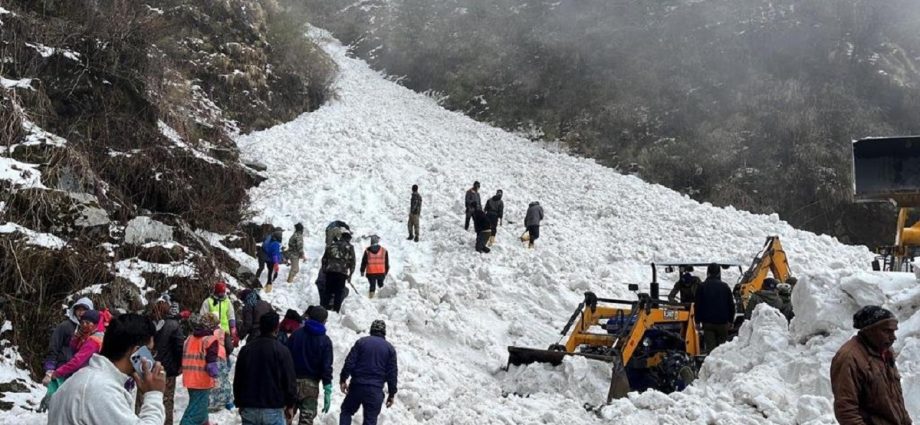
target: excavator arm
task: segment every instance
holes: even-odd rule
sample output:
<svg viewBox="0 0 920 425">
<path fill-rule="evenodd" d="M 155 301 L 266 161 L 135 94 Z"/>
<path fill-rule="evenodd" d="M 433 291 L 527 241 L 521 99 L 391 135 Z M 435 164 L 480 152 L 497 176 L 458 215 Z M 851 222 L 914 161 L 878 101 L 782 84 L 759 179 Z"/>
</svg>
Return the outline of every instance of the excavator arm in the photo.
<svg viewBox="0 0 920 425">
<path fill-rule="evenodd" d="M 748 300 L 752 294 L 762 289 L 763 283 L 770 273 L 773 277 L 781 282 L 787 282 L 791 275 L 786 255 L 778 236 L 768 236 L 764 245 L 760 252 L 755 256 L 750 267 L 745 271 L 739 284 L 740 286 L 741 307 L 746 309 Z"/>
</svg>

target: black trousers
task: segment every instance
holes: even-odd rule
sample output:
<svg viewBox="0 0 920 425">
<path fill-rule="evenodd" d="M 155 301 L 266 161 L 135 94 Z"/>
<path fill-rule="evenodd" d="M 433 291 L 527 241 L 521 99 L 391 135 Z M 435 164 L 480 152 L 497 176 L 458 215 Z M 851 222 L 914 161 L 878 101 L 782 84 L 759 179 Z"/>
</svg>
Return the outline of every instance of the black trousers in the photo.
<svg viewBox="0 0 920 425">
<path fill-rule="evenodd" d="M 366 275 L 369 283 L 369 292 L 375 292 L 378 287 L 383 287 L 386 275 Z"/>
<path fill-rule="evenodd" d="M 324 306 L 331 306 L 332 310 L 339 313 L 343 301 L 345 285 L 346 284 L 347 276 L 340 273 L 330 272 L 332 273 L 326 273 L 325 285 L 325 289 L 321 295 L 320 303 Z"/>
<path fill-rule="evenodd" d="M 489 253 L 491 249 L 487 247 L 486 244 L 491 234 L 492 233 L 488 230 L 480 232 L 478 232 L 476 239 L 476 252 Z"/>
</svg>

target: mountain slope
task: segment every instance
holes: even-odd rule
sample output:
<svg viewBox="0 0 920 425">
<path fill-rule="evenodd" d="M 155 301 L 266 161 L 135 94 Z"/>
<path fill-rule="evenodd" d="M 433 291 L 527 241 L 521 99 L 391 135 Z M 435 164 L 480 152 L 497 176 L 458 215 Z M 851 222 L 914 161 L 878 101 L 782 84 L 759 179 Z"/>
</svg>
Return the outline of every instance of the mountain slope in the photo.
<svg viewBox="0 0 920 425">
<path fill-rule="evenodd" d="M 332 41 L 324 45 L 343 70 L 336 86 L 338 100 L 293 122 L 239 140 L 244 157 L 266 161 L 269 179 L 250 193 L 255 218 L 288 228 L 301 221 L 307 229 L 308 266 L 292 288 L 284 285 L 269 297 L 276 305 L 304 307 L 319 300 L 312 285 L 322 248 L 322 228 L 333 219 L 346 220 L 355 232 L 359 252 L 370 234 L 381 235 L 395 269 L 378 299 L 367 300 L 364 280 L 354 276 L 359 293 L 347 298 L 344 316 L 333 315 L 330 326 L 336 349 L 336 371 L 350 344 L 377 318 L 387 319 L 401 359 L 399 407 L 384 412 L 387 423 L 590 423 L 598 417 L 582 406 L 603 401 L 608 373 L 602 366 L 574 359 L 555 371 L 537 367 L 502 372 L 508 345 L 543 346 L 558 340 L 557 332 L 586 289 L 610 296 L 628 296 L 625 283 L 647 283 L 649 261 L 671 259 L 728 259 L 746 263 L 769 233 L 781 235 L 802 289 L 830 285 L 865 268 L 871 256 L 865 248 L 845 246 L 828 237 L 799 231 L 774 217 L 702 205 L 668 189 L 616 173 L 589 160 L 573 157 L 437 107 L 434 101 L 385 80 L 361 61 L 346 57 L 346 50 Z M 462 195 L 474 179 L 482 182 L 484 198 L 503 188 L 508 223 L 499 230 L 498 242 L 490 255 L 477 255 L 472 248 L 472 234 L 462 230 Z M 691 396 L 678 393 L 669 399 L 690 398 L 702 406 L 717 398 L 724 406 L 718 415 L 743 423 L 788 422 L 794 410 L 771 420 L 743 399 L 733 400 L 730 385 L 714 385 Z M 516 242 L 527 203 L 538 199 L 547 211 L 542 238 L 531 252 Z M 404 240 L 410 185 L 417 183 L 424 198 L 420 244 Z M 653 414 L 615 404 L 601 414 L 634 419 Z M 786 403 L 794 406 L 802 390 L 793 387 L 785 391 Z M 761 317 L 775 333 L 793 340 L 793 333 Z M 802 327 L 801 336 L 830 330 L 844 334 L 839 328 Z M 805 350 L 793 341 L 787 351 Z M 730 381 L 743 370 L 721 380 Z M 814 298 L 804 293 L 802 303 Z"/>
</svg>

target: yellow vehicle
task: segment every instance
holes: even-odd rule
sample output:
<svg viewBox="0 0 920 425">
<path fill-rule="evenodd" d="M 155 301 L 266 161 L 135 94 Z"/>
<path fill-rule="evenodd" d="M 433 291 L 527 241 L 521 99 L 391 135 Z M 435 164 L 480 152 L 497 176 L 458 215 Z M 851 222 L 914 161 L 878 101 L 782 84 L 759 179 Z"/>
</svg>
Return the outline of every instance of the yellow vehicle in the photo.
<svg viewBox="0 0 920 425">
<path fill-rule="evenodd" d="M 743 274 L 739 282 L 735 287 L 734 291 L 736 299 L 736 317 L 740 313 L 742 321 L 744 312 L 751 295 L 763 288 L 763 284 L 769 273 L 772 277 L 780 282 L 794 284 L 795 280 L 791 275 L 786 255 L 778 236 L 768 236 L 763 247 L 754 258 L 751 265 Z M 740 324 L 736 318 L 736 325 Z"/>
<path fill-rule="evenodd" d="M 692 304 L 671 303 L 657 299 L 657 284 L 653 284 L 654 298 L 648 294 L 638 294 L 638 299 L 633 301 L 598 298 L 593 292 L 586 292 L 584 302 L 580 303 L 562 331 L 564 342 L 551 345 L 546 350 L 508 346 L 510 366 L 517 366 L 538 362 L 559 365 L 565 356 L 579 356 L 611 363 L 612 375 L 607 401 L 625 396 L 630 390 L 641 391 L 652 388 L 665 392 L 680 391 L 692 382 L 702 362 L 700 342 Z M 638 290 L 638 285 L 630 285 L 630 290 Z"/>
<path fill-rule="evenodd" d="M 878 256 L 872 265 L 874 270 L 899 271 L 912 271 L 914 257 L 920 257 L 920 220 L 909 226 L 909 221 L 920 209 L 920 136 L 869 138 L 853 141 L 853 181 L 854 197 L 857 202 L 890 202 L 898 208 L 898 216 L 894 241 L 894 245 L 877 247 Z"/>
</svg>

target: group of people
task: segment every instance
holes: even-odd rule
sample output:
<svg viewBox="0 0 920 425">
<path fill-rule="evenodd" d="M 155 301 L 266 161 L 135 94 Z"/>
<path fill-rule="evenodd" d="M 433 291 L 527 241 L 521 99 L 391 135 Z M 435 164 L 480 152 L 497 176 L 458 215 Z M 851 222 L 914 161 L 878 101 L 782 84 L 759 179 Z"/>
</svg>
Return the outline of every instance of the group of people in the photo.
<svg viewBox="0 0 920 425">
<path fill-rule="evenodd" d="M 217 282 L 197 313 L 179 312 L 179 306 L 165 294 L 152 304 L 147 315 L 123 313 L 105 323 L 89 298 L 81 298 L 68 309 L 65 320 L 54 329 L 45 362 L 47 393 L 41 407 L 49 412 L 49 424 L 172 424 L 177 377 L 181 375 L 189 400 L 179 423 L 183 425 L 209 424 L 209 412 L 237 408 L 243 424 L 285 425 L 291 423 L 297 415 L 299 425 L 311 424 L 318 413 L 318 398 L 322 387 L 324 414 L 330 410 L 333 393 L 333 342 L 326 333 L 327 310 L 321 306 L 310 306 L 302 315 L 289 309 L 282 320 L 269 302 L 260 298 L 258 290 L 244 289 L 237 295 L 242 305 L 238 320 L 225 283 Z M 386 340 L 386 323 L 376 319 L 370 326 L 369 335 L 358 340 L 350 350 L 339 376 L 339 389 L 346 394 L 341 406 L 340 425 L 350 424 L 353 415 L 363 407 L 364 424 L 375 424 L 383 405 L 392 406 L 397 389 L 397 361 L 395 348 Z M 240 346 L 241 338 L 246 341 L 236 356 L 236 370 L 231 380 L 231 354 Z"/>
<path fill-rule="evenodd" d="M 721 267 L 717 264 L 710 264 L 707 268 L 707 278 L 704 282 L 692 274 L 692 266 L 679 266 L 680 276 L 668 295 L 669 302 L 695 303 L 696 321 L 701 325 L 705 350 L 708 352 L 727 341 L 735 322 L 736 310 L 735 296 L 731 288 L 721 278 Z M 790 321 L 793 316 L 791 297 L 791 288 L 796 282 L 796 277 L 789 277 L 788 283 L 781 283 L 773 278 L 765 278 L 760 290 L 752 294 L 748 300 L 744 313 L 746 319 L 750 319 L 753 312 L 757 305 L 764 303 L 780 311 Z"/>
<path fill-rule="evenodd" d="M 899 425 L 911 425 L 912 421 L 907 411 L 893 352 L 891 348 L 896 339 L 898 323 L 892 312 L 878 306 L 865 306 L 853 315 L 853 326 L 859 331 L 838 350 L 831 363 L 830 374 L 831 385 L 834 397 L 834 414 L 840 425 L 888 424 Z M 711 263 L 707 269 L 707 278 L 702 282 L 692 274 L 690 268 L 682 268 L 680 277 L 668 296 L 671 302 L 691 300 L 695 303 L 696 318 L 703 330 L 704 345 L 708 352 L 726 341 L 735 317 L 735 304 L 732 290 L 721 279 L 720 266 Z M 797 283 L 793 276 L 784 284 L 772 278 L 766 278 L 760 290 L 752 294 L 748 301 L 744 316 L 749 319 L 757 305 L 764 303 L 778 310 L 790 321 L 794 315 L 791 304 L 791 287 Z"/>
<path fill-rule="evenodd" d="M 503 225 L 504 203 L 502 199 L 503 192 L 500 188 L 495 194 L 486 201 L 485 207 L 483 207 L 479 191 L 481 186 L 479 181 L 475 181 L 472 187 L 468 189 L 464 197 L 465 213 L 465 221 L 464 226 L 465 230 L 469 230 L 469 225 L 472 218 L 476 235 L 475 250 L 480 253 L 489 253 L 497 235 L 498 226 Z M 539 202 L 535 201 L 529 204 L 524 221 L 526 231 L 521 236 L 521 242 L 527 242 L 530 249 L 534 248 L 535 241 L 540 237 L 540 224 L 544 217 L 543 209 Z"/>
</svg>

